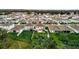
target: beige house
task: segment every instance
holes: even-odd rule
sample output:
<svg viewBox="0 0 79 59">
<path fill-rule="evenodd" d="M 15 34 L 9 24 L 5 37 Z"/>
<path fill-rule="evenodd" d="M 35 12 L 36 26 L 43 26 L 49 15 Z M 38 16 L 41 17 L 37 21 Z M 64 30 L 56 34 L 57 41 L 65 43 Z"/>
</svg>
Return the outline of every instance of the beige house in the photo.
<svg viewBox="0 0 79 59">
<path fill-rule="evenodd" d="M 13 32 L 19 32 L 24 30 L 24 25 L 17 25 L 9 31 Z"/>
<path fill-rule="evenodd" d="M 39 32 L 43 32 L 44 28 L 44 25 L 42 24 L 36 24 L 34 28 L 35 31 Z"/>
<path fill-rule="evenodd" d="M 52 32 L 70 32 L 70 29 L 65 25 L 48 25 L 49 31 Z"/>
</svg>

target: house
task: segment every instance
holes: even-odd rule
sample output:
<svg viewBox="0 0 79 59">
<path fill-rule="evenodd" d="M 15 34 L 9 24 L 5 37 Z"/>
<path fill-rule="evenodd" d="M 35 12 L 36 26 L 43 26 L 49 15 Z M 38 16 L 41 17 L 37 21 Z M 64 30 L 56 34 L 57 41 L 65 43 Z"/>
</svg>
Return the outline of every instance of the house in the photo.
<svg viewBox="0 0 79 59">
<path fill-rule="evenodd" d="M 0 24 L 0 28 L 4 29 L 9 31 L 10 30 L 15 27 L 15 25 L 10 23 L 2 23 L 4 24 Z"/>
<path fill-rule="evenodd" d="M 24 30 L 24 25 L 14 25 L 16 26 L 9 31 L 13 32 L 17 32 L 17 33 Z"/>
<path fill-rule="evenodd" d="M 26 24 L 25 25 L 24 30 L 29 30 L 34 29 L 34 25 L 32 23 L 28 23 Z"/>
<path fill-rule="evenodd" d="M 35 25 L 34 30 L 38 32 L 43 32 L 44 28 L 44 25 L 40 23 L 39 23 Z"/>
<path fill-rule="evenodd" d="M 59 29 L 56 27 L 54 26 L 56 25 L 49 24 L 48 27 L 50 32 L 56 32 L 54 31 Z"/>
<path fill-rule="evenodd" d="M 70 32 L 70 29 L 65 25 L 57 25 L 53 24 L 55 25 L 48 25 L 49 31 L 52 32 Z"/>
<path fill-rule="evenodd" d="M 68 28 L 71 28 L 74 32 L 79 33 L 79 24 L 71 24 L 69 25 L 70 27 Z"/>
</svg>

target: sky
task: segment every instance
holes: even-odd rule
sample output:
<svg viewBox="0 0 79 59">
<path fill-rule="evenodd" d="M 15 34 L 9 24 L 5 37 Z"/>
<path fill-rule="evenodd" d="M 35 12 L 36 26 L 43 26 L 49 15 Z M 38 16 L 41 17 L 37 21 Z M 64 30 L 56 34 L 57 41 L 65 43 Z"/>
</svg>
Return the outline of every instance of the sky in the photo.
<svg viewBox="0 0 79 59">
<path fill-rule="evenodd" d="M 52 9 L 56 10 L 59 9 L 57 10 L 64 9 L 79 9 L 78 4 L 79 6 L 79 4 L 78 0 L 0 0 L 0 9 L 43 9 L 41 10 L 45 9 L 43 10 L 47 9 L 45 10 L 51 9 L 52 11 Z"/>
</svg>

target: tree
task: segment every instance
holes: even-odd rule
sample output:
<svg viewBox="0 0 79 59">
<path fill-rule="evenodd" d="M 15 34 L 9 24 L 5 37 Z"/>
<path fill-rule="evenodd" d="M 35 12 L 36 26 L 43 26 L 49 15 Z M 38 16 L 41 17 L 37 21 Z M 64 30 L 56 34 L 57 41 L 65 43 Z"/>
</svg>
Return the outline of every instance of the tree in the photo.
<svg viewBox="0 0 79 59">
<path fill-rule="evenodd" d="M 2 29 L 0 29 L 0 48 L 6 48 L 6 44 L 7 38 L 7 31 Z"/>
<path fill-rule="evenodd" d="M 32 48 L 41 49 L 54 48 L 55 48 L 55 46 L 53 42 L 51 41 L 53 40 L 47 37 L 47 33 L 35 33 L 32 39 Z"/>
</svg>

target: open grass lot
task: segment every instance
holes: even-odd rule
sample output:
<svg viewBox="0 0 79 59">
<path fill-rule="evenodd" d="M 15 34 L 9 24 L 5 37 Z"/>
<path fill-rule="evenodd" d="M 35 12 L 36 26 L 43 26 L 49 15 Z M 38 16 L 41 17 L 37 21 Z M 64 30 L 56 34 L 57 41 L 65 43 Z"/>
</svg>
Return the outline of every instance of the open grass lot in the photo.
<svg viewBox="0 0 79 59">
<path fill-rule="evenodd" d="M 31 48 L 31 44 L 30 46 L 31 42 L 31 37 L 33 32 L 31 31 L 23 31 L 20 36 L 19 35 L 18 37 L 16 32 L 11 33 L 11 32 L 7 34 L 7 45 L 9 45 L 8 48 Z"/>
<path fill-rule="evenodd" d="M 15 40 L 17 39 L 20 40 L 31 40 L 31 38 L 33 31 L 23 31 L 18 37 L 16 32 L 10 33 L 12 32 L 8 33 L 8 35 L 9 37 Z"/>
<path fill-rule="evenodd" d="M 23 40 L 29 40 L 27 41 L 31 40 L 32 35 L 33 31 L 24 31 L 21 33 L 22 34 L 17 37 L 21 40 L 25 39 Z"/>
<path fill-rule="evenodd" d="M 72 49 L 79 48 L 79 34 L 73 33 L 53 33 L 50 35 L 53 40 L 55 41 L 57 49 L 58 48 L 67 48 L 71 49 L 72 47 Z"/>
<path fill-rule="evenodd" d="M 25 50 L 25 48 L 32 49 L 67 49 L 65 48 L 70 49 L 79 48 L 79 34 L 73 33 L 61 33 L 63 32 L 57 33 L 49 33 L 49 38 L 48 36 L 48 32 L 45 32 L 39 33 L 35 31 L 23 31 L 18 37 L 16 32 L 12 32 L 6 33 L 3 34 L 4 31 L 0 32 L 1 33 L 4 35 L 0 35 L 0 48 L 10 48 L 8 49 L 12 48 L 10 49 L 14 48 L 18 49 L 22 48 L 20 49 L 24 48 Z"/>
<path fill-rule="evenodd" d="M 34 32 L 32 38 L 32 48 L 40 49 L 44 49 L 55 48 L 55 45 L 54 45 L 52 40 L 51 39 L 47 37 L 47 33 L 46 32 L 40 33 Z"/>
</svg>

